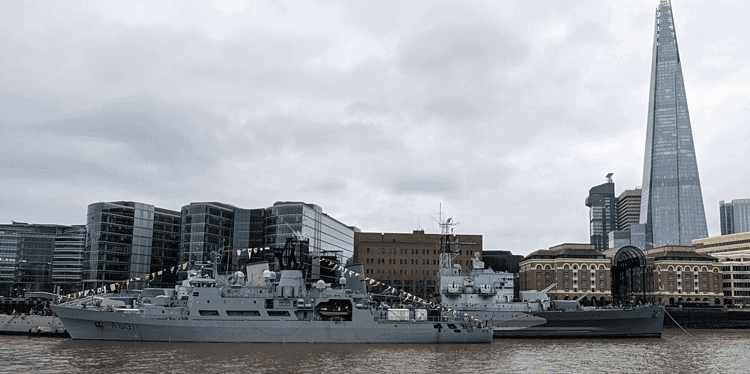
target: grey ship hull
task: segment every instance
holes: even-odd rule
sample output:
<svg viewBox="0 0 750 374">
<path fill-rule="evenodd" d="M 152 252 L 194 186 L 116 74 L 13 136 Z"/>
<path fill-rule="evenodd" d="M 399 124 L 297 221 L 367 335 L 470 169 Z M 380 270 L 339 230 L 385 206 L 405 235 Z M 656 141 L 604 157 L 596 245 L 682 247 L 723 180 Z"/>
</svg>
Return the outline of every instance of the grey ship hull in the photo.
<svg viewBox="0 0 750 374">
<path fill-rule="evenodd" d="M 519 312 L 509 311 L 494 311 L 485 309 L 463 310 L 465 312 L 489 321 L 493 325 L 495 338 L 511 337 L 534 338 L 561 338 L 594 337 L 606 338 L 649 337 L 658 338 L 662 336 L 664 313 L 664 308 L 660 306 L 645 306 L 629 308 L 609 308 L 586 310 L 558 310 Z"/>
<path fill-rule="evenodd" d="M 363 322 L 343 321 L 315 321 L 232 319 L 225 318 L 217 319 L 183 319 L 177 315 L 174 319 L 159 319 L 147 317 L 137 313 L 114 312 L 98 308 L 82 308 L 78 306 L 52 306 L 73 339 L 94 340 L 185 342 L 320 343 L 490 343 L 493 331 L 489 328 L 464 328 L 451 324 L 455 329 L 449 328 L 449 323 L 440 322 L 388 321 L 367 321 Z"/>
<path fill-rule="evenodd" d="M 64 336 L 66 333 L 65 327 L 57 317 L 53 316 L 27 315 L 8 315 L 2 314 L 0 317 L 0 334 L 12 334 L 35 335 Z"/>
</svg>

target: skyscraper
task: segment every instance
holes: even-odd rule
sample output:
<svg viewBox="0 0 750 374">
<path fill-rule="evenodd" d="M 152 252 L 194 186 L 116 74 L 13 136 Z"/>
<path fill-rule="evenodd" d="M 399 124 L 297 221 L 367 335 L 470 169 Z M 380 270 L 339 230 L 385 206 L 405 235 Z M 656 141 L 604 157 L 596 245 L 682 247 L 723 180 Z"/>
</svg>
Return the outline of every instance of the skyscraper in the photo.
<svg viewBox="0 0 750 374">
<path fill-rule="evenodd" d="M 591 188 L 588 196 L 585 201 L 585 205 L 590 208 L 589 220 L 590 224 L 590 244 L 594 244 L 597 251 L 602 251 L 608 249 L 609 240 L 608 239 L 608 234 L 616 229 L 616 209 L 617 199 L 615 198 L 614 185 L 611 178 L 611 172 L 607 177 L 608 182 Z"/>
<path fill-rule="evenodd" d="M 720 213 L 721 235 L 726 235 L 746 232 L 750 232 L 750 199 L 736 199 L 731 201 L 731 203 L 725 203 L 724 201 L 720 201 Z"/>
<path fill-rule="evenodd" d="M 646 247 L 657 247 L 665 245 L 691 245 L 692 239 L 708 237 L 706 221 L 686 96 L 673 19 L 671 4 L 668 0 L 662 0 L 657 8 L 653 48 L 642 193 L 640 223 L 646 226 Z"/>
</svg>

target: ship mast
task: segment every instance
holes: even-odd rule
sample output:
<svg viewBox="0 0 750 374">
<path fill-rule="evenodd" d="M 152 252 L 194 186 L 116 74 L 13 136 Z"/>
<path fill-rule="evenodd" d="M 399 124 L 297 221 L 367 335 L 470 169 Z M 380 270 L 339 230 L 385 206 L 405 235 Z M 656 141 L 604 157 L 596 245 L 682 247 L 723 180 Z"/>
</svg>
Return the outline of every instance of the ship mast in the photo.
<svg viewBox="0 0 750 374">
<path fill-rule="evenodd" d="M 439 218 L 435 221 L 441 226 L 441 232 L 439 252 L 440 256 L 440 275 L 453 275 L 454 270 L 452 264 L 452 254 L 458 253 L 458 241 L 453 233 L 453 226 L 460 224 L 451 218 L 447 218 L 444 222 L 442 219 L 442 206 L 440 206 Z M 451 251 L 451 243 L 452 241 L 455 247 Z"/>
</svg>

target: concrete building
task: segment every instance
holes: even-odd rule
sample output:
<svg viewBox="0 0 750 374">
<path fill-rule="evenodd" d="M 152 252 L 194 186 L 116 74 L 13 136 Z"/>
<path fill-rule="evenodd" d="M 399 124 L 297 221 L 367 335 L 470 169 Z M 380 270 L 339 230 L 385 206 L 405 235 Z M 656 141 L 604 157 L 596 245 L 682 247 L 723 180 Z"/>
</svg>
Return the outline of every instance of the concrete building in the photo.
<svg viewBox="0 0 750 374">
<path fill-rule="evenodd" d="M 739 251 L 750 250 L 750 232 L 743 232 L 745 233 L 740 233 L 715 237 L 696 239 L 692 240 L 692 245 L 698 253 L 710 254 Z"/>
<path fill-rule="evenodd" d="M 728 305 L 745 306 L 750 306 L 750 250 L 745 249 L 726 252 L 712 253 L 712 256 L 718 259 L 722 274 L 722 288 L 724 296 L 724 304 Z"/>
<path fill-rule="evenodd" d="M 366 276 L 402 289 L 406 292 L 425 298 L 429 297 L 437 292 L 438 276 L 440 257 L 440 234 L 425 234 L 423 230 L 414 230 L 411 234 L 403 233 L 386 233 L 356 232 L 354 238 L 354 261 L 363 264 Z M 482 235 L 451 235 L 451 249 L 458 241 L 458 252 L 454 258 L 453 263 L 461 266 L 461 272 L 465 275 L 470 265 L 470 261 L 474 253 L 479 253 L 482 257 Z"/>
<path fill-rule="evenodd" d="M 86 230 L 84 225 L 77 225 L 71 226 L 51 224 L 31 224 L 14 222 L 10 225 L 0 225 L 0 295 L 11 296 L 21 295 L 26 291 L 33 291 L 54 292 L 58 287 L 64 292 L 80 289 L 82 277 L 83 258 L 85 243 Z"/>
<path fill-rule="evenodd" d="M 610 267 L 610 260 L 592 244 L 572 243 L 566 243 L 551 247 L 547 250 L 538 250 L 525 257 L 520 264 L 520 285 L 522 291 L 541 291 L 554 283 L 558 285 L 548 293 L 553 300 L 564 300 L 575 299 L 582 296 L 587 292 L 591 293 L 581 300 L 585 302 L 607 303 L 612 301 Z"/>
<path fill-rule="evenodd" d="M 718 259 L 722 274 L 722 287 L 724 295 L 724 304 L 733 305 L 750 305 L 750 232 L 743 232 L 734 234 L 724 235 L 716 237 L 697 239 L 693 240 L 693 246 L 698 253 L 709 254 Z"/>
<path fill-rule="evenodd" d="M 661 0 L 656 12 L 649 99 L 645 155 L 644 160 L 640 223 L 646 225 L 646 248 L 670 245 L 690 245 L 692 239 L 708 237 L 705 214 L 684 84 L 671 6 L 669 0 Z"/>
<path fill-rule="evenodd" d="M 725 203 L 724 201 L 720 201 L 720 213 L 721 235 L 726 235 L 738 233 L 750 232 L 750 199 L 736 199 L 731 201 L 731 203 Z"/>
<path fill-rule="evenodd" d="M 591 188 L 588 196 L 585 201 L 585 205 L 590 208 L 589 216 L 590 238 L 590 243 L 594 245 L 597 251 L 605 251 L 609 246 L 609 232 L 616 230 L 617 222 L 616 210 L 617 202 L 614 191 L 614 184 L 611 179 L 612 173 L 607 175 L 608 182 Z"/>
</svg>

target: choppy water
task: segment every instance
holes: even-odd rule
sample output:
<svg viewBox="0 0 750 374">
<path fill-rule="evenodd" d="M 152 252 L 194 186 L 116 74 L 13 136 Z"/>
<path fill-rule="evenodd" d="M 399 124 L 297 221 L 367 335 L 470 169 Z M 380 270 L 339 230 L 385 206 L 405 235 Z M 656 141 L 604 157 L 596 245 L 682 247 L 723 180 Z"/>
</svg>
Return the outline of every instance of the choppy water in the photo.
<svg viewBox="0 0 750 374">
<path fill-rule="evenodd" d="M 68 339 L 15 336 L 0 336 L 0 373 L 89 373 L 93 372 L 142 373 L 160 372 L 189 373 L 396 373 L 440 373 L 449 372 L 472 373 L 579 373 L 583 372 L 720 373 L 750 373 L 750 330 L 688 330 L 692 337 L 680 330 L 665 330 L 662 339 L 594 339 L 590 340 L 574 339 L 497 339 L 487 345 L 383 345 L 337 344 L 248 344 L 101 342 L 75 341 Z"/>
</svg>

